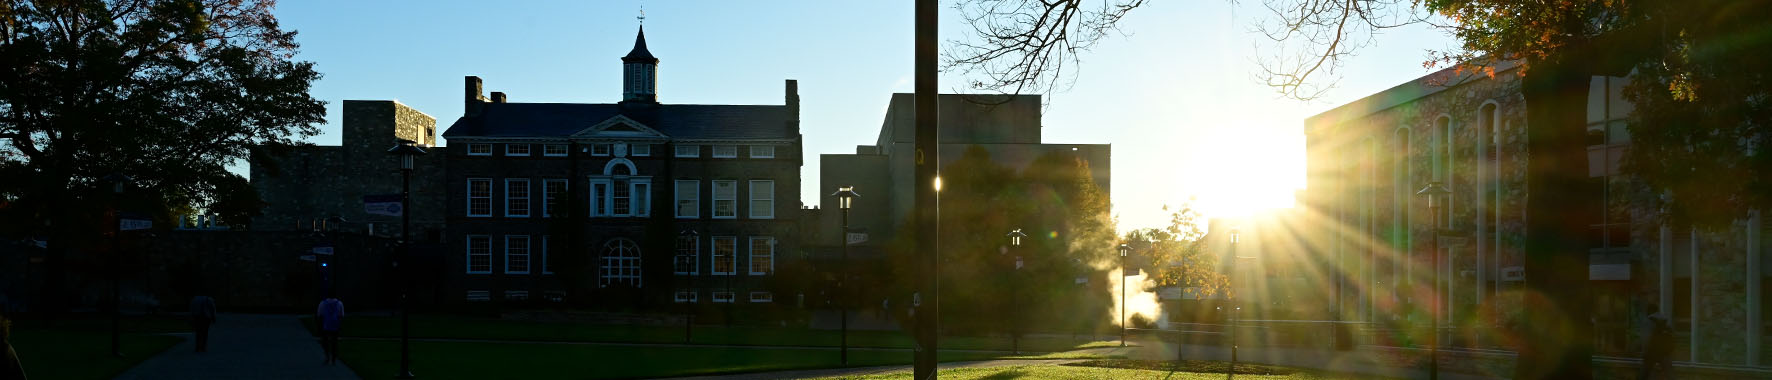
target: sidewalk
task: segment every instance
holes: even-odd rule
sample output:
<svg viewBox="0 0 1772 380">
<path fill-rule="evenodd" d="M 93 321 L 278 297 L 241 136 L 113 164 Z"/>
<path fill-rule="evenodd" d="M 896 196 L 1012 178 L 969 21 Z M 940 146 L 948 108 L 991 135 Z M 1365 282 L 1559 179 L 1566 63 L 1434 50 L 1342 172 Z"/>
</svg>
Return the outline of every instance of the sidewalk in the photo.
<svg viewBox="0 0 1772 380">
<path fill-rule="evenodd" d="M 1238 351 L 1238 363 L 1255 363 L 1322 370 L 1379 377 L 1411 379 L 1427 379 L 1427 372 L 1421 368 L 1400 368 L 1381 357 L 1379 353 L 1367 350 L 1339 351 L 1319 349 L 1242 347 Z M 1174 343 L 1140 340 L 1141 349 L 1132 351 L 1128 355 L 1131 359 L 1154 360 L 1176 360 L 1178 346 Z M 1185 345 L 1180 347 L 1183 358 L 1190 360 L 1206 360 L 1229 361 L 1231 351 L 1226 347 L 1215 345 Z M 1507 378 L 1503 377 L 1448 372 L 1442 369 L 1440 379 L 1461 380 L 1482 380 Z M 1445 363 L 1449 358 L 1443 356 L 1440 362 Z"/>
<path fill-rule="evenodd" d="M 680 380 L 750 380 L 795 379 L 846 376 L 860 376 L 900 371 L 909 371 L 914 368 L 910 365 L 801 370 L 752 373 L 670 378 Z M 1046 365 L 1058 365 L 1081 361 L 1077 359 L 1054 359 L 1052 360 L 996 360 L 940 363 L 936 366 L 940 370 L 959 368 L 996 367 Z"/>
<path fill-rule="evenodd" d="M 221 314 L 211 328 L 208 352 L 195 353 L 191 333 L 175 334 L 187 338 L 183 342 L 125 372 L 118 379 L 358 379 L 356 375 L 344 365 L 322 366 L 323 353 L 318 343 L 293 315 Z"/>
</svg>

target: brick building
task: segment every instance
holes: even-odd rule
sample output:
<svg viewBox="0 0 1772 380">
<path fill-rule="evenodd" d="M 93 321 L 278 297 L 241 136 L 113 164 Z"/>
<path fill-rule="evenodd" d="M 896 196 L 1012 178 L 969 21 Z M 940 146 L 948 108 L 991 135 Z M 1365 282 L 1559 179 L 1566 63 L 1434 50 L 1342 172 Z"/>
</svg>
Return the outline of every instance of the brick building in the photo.
<svg viewBox="0 0 1772 380">
<path fill-rule="evenodd" d="M 701 105 L 660 103 L 656 93 L 658 59 L 649 52 L 642 29 L 623 63 L 624 84 L 620 103 L 602 104 L 508 102 L 504 93 L 494 92 L 486 99 L 478 77 L 466 77 L 463 114 L 442 134 L 457 148 L 447 150 L 448 172 L 439 184 L 448 197 L 441 205 L 448 226 L 443 263 L 446 292 L 461 301 L 516 301 L 534 299 L 616 307 L 656 307 L 678 303 L 773 303 L 786 288 L 774 279 L 779 269 L 796 256 L 802 152 L 796 82 L 785 81 L 784 105 Z"/>
</svg>

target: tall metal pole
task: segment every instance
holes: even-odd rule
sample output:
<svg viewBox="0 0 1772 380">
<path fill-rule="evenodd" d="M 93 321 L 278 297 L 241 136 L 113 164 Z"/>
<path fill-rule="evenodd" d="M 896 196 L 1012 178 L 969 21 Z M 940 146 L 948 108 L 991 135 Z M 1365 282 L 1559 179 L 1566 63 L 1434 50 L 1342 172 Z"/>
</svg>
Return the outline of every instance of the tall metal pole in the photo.
<svg viewBox="0 0 1772 380">
<path fill-rule="evenodd" d="M 1433 274 L 1431 280 L 1433 284 L 1433 295 L 1431 304 L 1432 310 L 1430 314 L 1430 335 L 1429 380 L 1438 380 L 1437 362 L 1439 341 L 1438 321 L 1441 310 L 1440 279 L 1440 252 L 1438 244 L 1442 217 L 1437 213 L 1438 207 L 1430 194 L 1429 203 L 1430 213 L 1433 218 L 1433 231 L 1430 242 L 1433 270 Z"/>
<path fill-rule="evenodd" d="M 841 325 L 841 337 L 840 360 L 843 365 L 847 365 L 847 320 L 849 295 L 846 283 L 849 279 L 849 265 L 847 257 L 849 252 L 847 240 L 847 234 L 849 230 L 849 208 L 845 205 L 841 208 L 842 228 L 840 235 L 841 251 L 840 276 L 838 284 L 840 317 Z"/>
<path fill-rule="evenodd" d="M 917 271 L 917 291 L 912 296 L 915 328 L 914 365 L 914 378 L 919 380 L 936 378 L 938 320 L 939 316 L 939 263 L 938 220 L 939 194 L 936 187 L 938 179 L 938 73 L 937 69 L 938 49 L 938 13 L 941 5 L 935 0 L 917 0 L 915 7 L 914 60 L 915 140 L 914 203 L 916 230 Z"/>
<path fill-rule="evenodd" d="M 398 269 L 401 275 L 402 291 L 400 299 L 402 312 L 401 321 L 401 349 L 400 370 L 397 376 L 403 378 L 413 378 L 410 368 L 409 329 L 409 318 L 410 314 L 409 301 L 410 286 L 411 280 L 409 273 L 410 269 L 410 217 L 411 213 L 410 202 L 410 179 L 412 171 L 412 155 L 403 155 L 401 212 L 402 218 L 402 250 Z"/>
<path fill-rule="evenodd" d="M 1127 252 L 1122 251 L 1120 262 L 1120 277 L 1119 282 L 1121 282 L 1121 298 L 1120 303 L 1121 329 L 1120 346 L 1125 348 L 1126 344 L 1127 326 L 1126 309 L 1128 308 L 1126 302 L 1126 280 L 1125 265 Z"/>
<path fill-rule="evenodd" d="M 108 263 L 112 288 L 111 349 L 113 357 L 123 357 L 120 348 L 120 306 L 121 302 L 120 269 L 117 262 L 122 259 L 120 242 L 121 232 L 121 216 L 114 199 L 112 209 L 112 221 L 113 233 L 111 241 L 111 257 Z"/>
<path fill-rule="evenodd" d="M 1234 379 L 1235 368 L 1237 360 L 1237 353 L 1238 346 L 1236 336 L 1236 312 L 1240 309 L 1232 297 L 1227 297 L 1226 300 L 1229 301 L 1231 309 L 1227 318 L 1230 322 L 1228 327 L 1231 347 L 1231 358 L 1227 372 L 1227 379 Z M 1239 238 L 1236 231 L 1233 230 L 1231 237 L 1231 244 L 1230 273 L 1227 277 L 1227 285 L 1230 289 L 1230 293 L 1234 298 L 1236 272 L 1238 261 L 1237 247 Z"/>
</svg>

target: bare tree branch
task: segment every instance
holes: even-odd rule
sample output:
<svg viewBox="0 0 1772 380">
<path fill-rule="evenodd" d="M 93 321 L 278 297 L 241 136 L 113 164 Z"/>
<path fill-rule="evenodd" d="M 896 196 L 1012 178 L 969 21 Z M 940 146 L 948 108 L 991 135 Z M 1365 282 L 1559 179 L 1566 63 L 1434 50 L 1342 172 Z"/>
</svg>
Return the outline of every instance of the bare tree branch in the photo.
<svg viewBox="0 0 1772 380">
<path fill-rule="evenodd" d="M 1091 49 L 1111 32 L 1118 30 L 1118 24 L 1128 12 L 1146 4 L 1146 0 L 964 0 L 955 6 L 977 40 L 950 40 L 948 49 L 943 55 L 942 71 L 963 73 L 981 78 L 968 83 L 969 88 L 1009 94 L 1021 94 L 1028 91 L 1053 92 L 1061 82 L 1067 86 L 1074 84 L 1075 74 L 1067 71 L 1080 64 L 1079 54 Z"/>
</svg>

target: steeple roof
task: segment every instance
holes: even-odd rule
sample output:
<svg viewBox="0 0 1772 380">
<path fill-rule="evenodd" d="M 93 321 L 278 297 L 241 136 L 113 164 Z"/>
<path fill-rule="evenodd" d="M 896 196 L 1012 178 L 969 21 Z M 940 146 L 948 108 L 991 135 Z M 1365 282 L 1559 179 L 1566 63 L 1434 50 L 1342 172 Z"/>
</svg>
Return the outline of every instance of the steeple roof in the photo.
<svg viewBox="0 0 1772 380">
<path fill-rule="evenodd" d="M 646 45 L 643 26 L 641 26 L 638 33 L 634 47 L 626 56 L 622 58 L 624 63 L 645 63 L 656 64 L 659 60 L 650 53 Z"/>
</svg>

